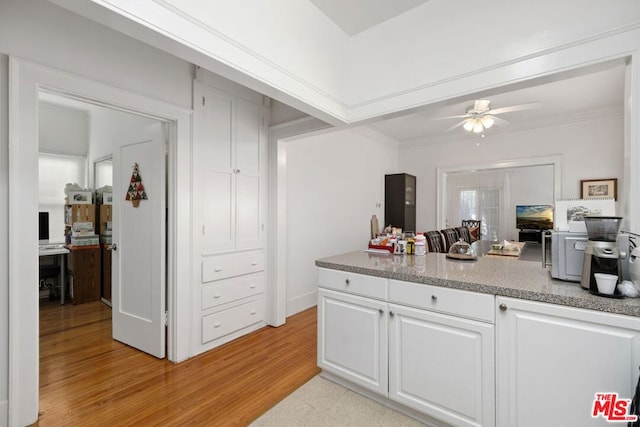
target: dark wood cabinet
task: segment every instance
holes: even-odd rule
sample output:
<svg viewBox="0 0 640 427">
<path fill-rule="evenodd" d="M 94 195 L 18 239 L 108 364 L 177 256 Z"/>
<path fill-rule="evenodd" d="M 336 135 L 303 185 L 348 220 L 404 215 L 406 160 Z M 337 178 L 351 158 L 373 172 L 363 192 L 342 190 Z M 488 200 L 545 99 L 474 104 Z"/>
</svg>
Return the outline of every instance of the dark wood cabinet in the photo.
<svg viewBox="0 0 640 427">
<path fill-rule="evenodd" d="M 405 231 L 416 231 L 416 177 L 405 173 L 395 174 L 385 175 L 385 221 L 384 226 L 390 225 L 401 228 Z"/>
<path fill-rule="evenodd" d="M 111 301 L 111 288 L 112 256 L 111 245 L 105 244 L 102 247 L 102 290 L 101 294 L 104 299 Z"/>
<path fill-rule="evenodd" d="M 71 279 L 71 283 L 73 295 L 73 304 L 79 304 L 94 301 L 99 301 L 101 293 L 101 250 L 99 245 L 94 246 L 78 247 L 72 247 L 68 256 L 68 268 Z"/>
</svg>

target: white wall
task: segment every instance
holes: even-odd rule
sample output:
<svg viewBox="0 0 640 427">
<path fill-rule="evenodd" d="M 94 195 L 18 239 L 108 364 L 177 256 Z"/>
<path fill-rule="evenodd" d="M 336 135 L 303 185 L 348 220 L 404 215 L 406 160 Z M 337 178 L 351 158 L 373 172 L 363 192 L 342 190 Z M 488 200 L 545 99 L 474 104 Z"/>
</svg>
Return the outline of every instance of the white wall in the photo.
<svg viewBox="0 0 640 427">
<path fill-rule="evenodd" d="M 8 58 L 0 53 L 0 233 L 2 237 L 0 245 L 0 427 L 6 423 L 8 408 L 7 400 L 8 396 L 8 325 L 9 321 L 8 306 L 9 297 L 8 274 L 8 232 L 9 228 L 8 217 L 8 131 L 8 106 L 6 101 L 8 97 Z"/>
<path fill-rule="evenodd" d="M 317 271 L 315 265 L 315 259 L 350 251 L 366 249 L 370 234 L 370 219 L 374 213 L 382 224 L 384 216 L 384 174 L 397 173 L 397 142 L 360 126 L 354 129 L 330 132 L 287 143 L 287 216 L 288 220 L 287 237 L 287 316 L 317 304 Z"/>
<path fill-rule="evenodd" d="M 417 176 L 417 229 L 428 230 L 436 228 L 436 188 L 437 168 L 471 166 L 500 161 L 556 155 L 562 155 L 563 169 L 561 198 L 576 198 L 580 196 L 580 179 L 619 178 L 618 208 L 625 205 L 622 199 L 624 195 L 624 184 L 621 180 L 623 171 L 623 118 L 619 115 L 589 121 L 494 135 L 488 134 L 478 146 L 466 138 L 435 142 L 425 141 L 400 144 L 399 159 L 399 169 L 403 171 Z"/>
<path fill-rule="evenodd" d="M 7 55 L 14 55 L 70 72 L 185 108 L 191 108 L 191 84 L 194 71 L 191 64 L 88 20 L 41 0 L 1 0 L 0 5 L 0 323 L 0 425 L 5 424 L 8 393 L 8 245 L 8 89 L 8 64 Z"/>
<path fill-rule="evenodd" d="M 44 152 L 86 156 L 88 152 L 89 144 L 89 119 L 88 112 L 40 101 L 38 122 L 39 132 L 39 150 Z"/>
<path fill-rule="evenodd" d="M 138 129 L 156 122 L 156 120 L 141 116 L 112 109 L 104 108 L 94 108 L 90 114 L 89 129 L 90 139 L 88 159 L 89 159 L 89 181 L 93 187 L 94 171 L 94 164 L 95 160 L 113 155 L 113 144 L 118 136 L 133 129 Z"/>
</svg>

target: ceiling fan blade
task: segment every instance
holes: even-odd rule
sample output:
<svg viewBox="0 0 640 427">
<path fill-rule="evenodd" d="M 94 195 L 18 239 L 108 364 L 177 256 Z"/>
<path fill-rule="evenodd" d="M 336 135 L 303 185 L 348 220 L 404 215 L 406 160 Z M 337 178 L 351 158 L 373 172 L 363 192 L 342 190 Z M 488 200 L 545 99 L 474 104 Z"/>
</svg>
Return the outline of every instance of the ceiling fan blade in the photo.
<svg viewBox="0 0 640 427">
<path fill-rule="evenodd" d="M 463 120 L 459 122 L 447 129 L 446 128 L 446 132 L 452 131 L 454 129 L 459 127 L 463 125 L 467 120 Z"/>
<path fill-rule="evenodd" d="M 487 111 L 487 114 L 499 114 L 523 110 L 538 108 L 542 106 L 542 103 L 538 101 L 529 103 L 505 107 L 494 109 Z"/>
<path fill-rule="evenodd" d="M 493 115 L 487 115 L 484 117 L 489 117 L 493 119 L 494 120 L 494 124 L 500 126 L 509 124 L 509 122 L 508 121 L 503 119 L 500 117 Z"/>
<path fill-rule="evenodd" d="M 440 117 L 433 117 L 429 119 L 434 120 L 441 120 L 445 119 L 462 118 L 468 118 L 472 116 L 469 114 L 465 114 L 463 115 L 459 115 Z"/>
</svg>

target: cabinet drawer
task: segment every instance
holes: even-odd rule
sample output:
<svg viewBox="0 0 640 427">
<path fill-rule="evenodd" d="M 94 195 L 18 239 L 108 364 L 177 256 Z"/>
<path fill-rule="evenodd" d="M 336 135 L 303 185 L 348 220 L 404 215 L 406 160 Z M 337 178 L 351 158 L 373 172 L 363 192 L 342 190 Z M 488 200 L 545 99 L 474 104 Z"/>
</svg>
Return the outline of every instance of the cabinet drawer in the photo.
<svg viewBox="0 0 640 427">
<path fill-rule="evenodd" d="M 202 309 L 206 309 L 218 306 L 237 300 L 259 294 L 264 292 L 264 273 L 256 273 L 218 281 L 203 285 L 202 294 Z"/>
<path fill-rule="evenodd" d="M 319 286 L 323 288 L 332 289 L 339 291 L 360 295 L 377 299 L 386 300 L 387 294 L 388 280 L 384 278 L 370 276 L 336 270 L 319 268 Z"/>
<path fill-rule="evenodd" d="M 255 301 L 250 302 L 209 315 L 202 318 L 202 344 L 219 338 L 264 320 L 264 299 L 260 298 Z"/>
<path fill-rule="evenodd" d="M 202 283 L 205 283 L 251 273 L 259 272 L 264 270 L 264 251 L 253 251 L 251 252 L 232 253 L 217 255 L 205 258 L 202 262 Z"/>
<path fill-rule="evenodd" d="M 397 303 L 468 318 L 494 323 L 495 318 L 494 303 L 494 296 L 492 295 L 459 290 L 401 281 L 389 280 L 389 301 Z"/>
</svg>

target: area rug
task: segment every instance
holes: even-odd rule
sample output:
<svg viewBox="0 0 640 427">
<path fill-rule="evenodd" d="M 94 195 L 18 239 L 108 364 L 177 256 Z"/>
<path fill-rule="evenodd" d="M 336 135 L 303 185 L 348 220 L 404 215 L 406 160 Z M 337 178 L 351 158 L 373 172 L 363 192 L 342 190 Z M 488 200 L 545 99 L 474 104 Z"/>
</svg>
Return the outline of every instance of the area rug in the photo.
<svg viewBox="0 0 640 427">
<path fill-rule="evenodd" d="M 405 427 L 424 426 L 417 421 L 317 375 L 251 424 L 252 427 L 325 426 L 400 426 Z"/>
</svg>

